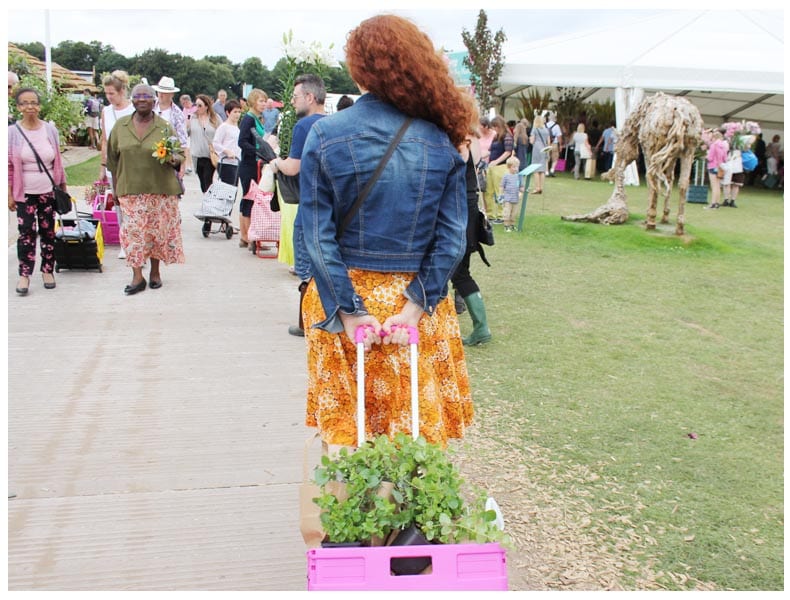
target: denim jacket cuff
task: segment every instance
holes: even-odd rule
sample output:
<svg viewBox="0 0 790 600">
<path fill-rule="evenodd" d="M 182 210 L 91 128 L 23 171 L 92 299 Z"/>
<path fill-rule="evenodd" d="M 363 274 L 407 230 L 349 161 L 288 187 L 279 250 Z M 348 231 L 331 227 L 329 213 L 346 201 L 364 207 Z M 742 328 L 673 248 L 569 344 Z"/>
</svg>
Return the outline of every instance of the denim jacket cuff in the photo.
<svg viewBox="0 0 790 600">
<path fill-rule="evenodd" d="M 369 314 L 365 307 L 363 299 L 355 293 L 353 297 L 354 310 L 350 312 L 343 310 L 338 306 L 335 309 L 325 320 L 315 324 L 313 327 L 321 329 L 331 333 L 340 333 L 344 331 L 344 327 L 340 318 L 340 313 L 356 316 L 360 316 Z"/>
<path fill-rule="evenodd" d="M 428 306 L 428 302 L 424 290 L 420 284 L 416 283 L 419 279 L 415 278 L 415 280 L 405 289 L 403 293 L 410 301 L 419 306 L 430 316 L 434 313 L 436 306 Z M 414 288 L 414 287 L 418 287 L 422 290 L 422 294 L 418 297 Z"/>
</svg>

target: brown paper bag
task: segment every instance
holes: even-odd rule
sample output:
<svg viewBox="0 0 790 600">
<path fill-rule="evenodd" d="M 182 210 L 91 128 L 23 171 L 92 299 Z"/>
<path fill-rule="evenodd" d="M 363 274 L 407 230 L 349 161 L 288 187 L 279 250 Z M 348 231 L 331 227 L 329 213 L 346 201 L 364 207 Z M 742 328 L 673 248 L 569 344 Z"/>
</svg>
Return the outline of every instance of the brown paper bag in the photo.
<svg viewBox="0 0 790 600">
<path fill-rule="evenodd" d="M 315 440 L 320 438 L 320 433 L 306 440 L 304 451 L 303 466 L 303 481 L 299 490 L 300 518 L 300 530 L 304 541 L 308 549 L 319 547 L 326 536 L 321 523 L 320 517 L 322 510 L 313 500 L 321 494 L 321 488 L 311 480 L 310 473 L 309 457 L 310 449 Z M 340 482 L 328 482 L 327 489 L 341 501 L 347 499 L 345 483 Z M 323 452 L 326 453 L 326 445 L 323 443 Z"/>
</svg>

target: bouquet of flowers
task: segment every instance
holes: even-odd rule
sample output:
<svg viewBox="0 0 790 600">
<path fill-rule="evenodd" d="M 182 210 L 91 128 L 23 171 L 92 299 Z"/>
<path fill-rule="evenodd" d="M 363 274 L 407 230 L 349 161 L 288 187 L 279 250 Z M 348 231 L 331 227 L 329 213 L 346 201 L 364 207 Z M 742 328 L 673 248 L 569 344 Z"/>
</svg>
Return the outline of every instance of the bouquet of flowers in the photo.
<svg viewBox="0 0 790 600">
<path fill-rule="evenodd" d="M 182 157 L 182 149 L 179 140 L 174 136 L 165 136 L 153 146 L 153 150 L 152 157 L 156 158 L 161 164 L 169 163 L 173 163 L 176 158 L 181 159 Z"/>
<path fill-rule="evenodd" d="M 756 135 L 761 133 L 761 129 L 758 123 L 749 121 L 742 121 L 740 122 L 729 122 L 722 125 L 725 129 L 724 137 L 729 143 L 731 149 L 744 150 L 750 149 L 756 139 Z"/>
</svg>

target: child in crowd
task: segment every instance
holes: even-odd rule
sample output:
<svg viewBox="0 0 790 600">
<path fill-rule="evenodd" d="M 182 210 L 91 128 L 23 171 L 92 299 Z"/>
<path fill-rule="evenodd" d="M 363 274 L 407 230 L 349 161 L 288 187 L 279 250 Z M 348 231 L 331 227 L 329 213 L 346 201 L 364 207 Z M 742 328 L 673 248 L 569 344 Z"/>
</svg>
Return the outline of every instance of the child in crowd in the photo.
<svg viewBox="0 0 790 600">
<path fill-rule="evenodd" d="M 520 178 L 518 174 L 520 163 L 519 158 L 512 156 L 506 160 L 508 171 L 502 178 L 500 185 L 499 194 L 503 201 L 503 212 L 504 228 L 505 232 L 510 232 L 515 231 L 514 223 L 519 201 L 524 191 L 524 186 L 520 184 Z"/>
</svg>

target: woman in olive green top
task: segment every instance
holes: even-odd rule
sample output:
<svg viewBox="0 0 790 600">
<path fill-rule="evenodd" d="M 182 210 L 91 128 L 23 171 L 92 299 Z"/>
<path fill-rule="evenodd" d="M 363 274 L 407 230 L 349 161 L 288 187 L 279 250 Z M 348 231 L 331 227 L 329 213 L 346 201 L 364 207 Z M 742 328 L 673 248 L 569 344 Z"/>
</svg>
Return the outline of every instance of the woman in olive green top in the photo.
<svg viewBox="0 0 790 600">
<path fill-rule="evenodd" d="M 163 164 L 152 154 L 158 141 L 175 136 L 172 126 L 153 112 L 155 93 L 150 86 L 139 84 L 132 90 L 132 100 L 135 110 L 134 114 L 118 119 L 108 139 L 107 168 L 113 175 L 114 197 L 118 199 L 123 213 L 123 221 L 120 232 L 120 240 L 126 254 L 126 260 L 133 272 L 132 282 L 124 290 L 125 294 L 132 295 L 144 290 L 147 283 L 142 273 L 145 263 L 150 259 L 149 285 L 153 290 L 162 287 L 159 264 L 184 263 L 184 257 L 180 227 L 179 198 L 183 191 L 176 172 L 184 156 L 175 154 Z"/>
</svg>

